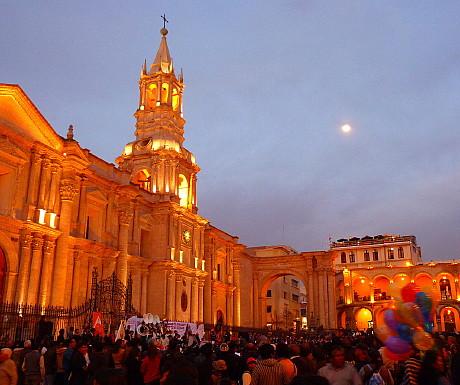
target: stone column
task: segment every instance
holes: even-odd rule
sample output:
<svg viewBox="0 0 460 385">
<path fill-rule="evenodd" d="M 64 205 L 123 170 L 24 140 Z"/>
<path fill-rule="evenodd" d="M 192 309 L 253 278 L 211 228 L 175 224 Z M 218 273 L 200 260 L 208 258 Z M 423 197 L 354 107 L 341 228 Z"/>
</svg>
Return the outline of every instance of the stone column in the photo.
<svg viewBox="0 0 460 385">
<path fill-rule="evenodd" d="M 33 234 L 32 247 L 32 258 L 30 272 L 30 276 L 28 290 L 27 303 L 32 304 L 36 304 L 38 299 L 38 294 L 39 286 L 42 264 L 42 253 L 43 239 L 40 234 Z"/>
<path fill-rule="evenodd" d="M 72 208 L 73 200 L 78 191 L 75 189 L 73 180 L 68 179 L 62 181 L 60 189 L 61 199 L 61 207 L 59 225 L 59 229 L 62 233 L 57 240 L 54 267 L 53 272 L 52 287 L 51 304 L 54 306 L 64 306 L 65 289 L 67 276 L 68 256 L 68 245 L 70 232 Z"/>
<path fill-rule="evenodd" d="M 44 242 L 43 249 L 43 264 L 41 284 L 41 289 L 39 295 L 39 304 L 42 306 L 48 305 L 50 300 L 50 288 L 52 272 L 53 264 L 53 253 L 55 246 L 55 240 L 47 238 Z"/>
<path fill-rule="evenodd" d="M 37 152 L 32 152 L 30 160 L 31 164 L 30 165 L 28 188 L 27 200 L 30 205 L 37 206 L 37 189 L 39 186 L 38 180 L 40 173 L 40 168 L 41 158 L 40 154 L 36 153 Z"/>
<path fill-rule="evenodd" d="M 191 294 L 190 309 L 190 318 L 191 322 L 197 322 L 198 320 L 199 296 L 198 288 L 199 284 L 199 280 L 197 277 L 193 277 L 191 281 Z"/>
<path fill-rule="evenodd" d="M 49 192 L 50 178 L 50 169 L 51 163 L 49 158 L 44 157 L 42 161 L 42 171 L 40 179 L 39 187 L 38 202 L 37 207 L 40 209 L 45 209 L 45 201 L 47 192 Z"/>
<path fill-rule="evenodd" d="M 217 321 L 216 317 L 217 317 L 216 311 L 217 313 L 217 286 L 216 288 L 213 284 L 212 288 L 211 305 L 211 316 L 212 322 L 210 322 L 214 325 L 215 325 Z"/>
<path fill-rule="evenodd" d="M 331 268 L 331 270 L 329 270 L 327 275 L 328 277 L 328 287 L 329 309 L 329 314 L 328 312 L 329 320 L 329 328 L 336 328 L 337 324 L 337 313 L 336 309 L 337 309 L 336 305 L 337 301 L 336 302 L 335 285 L 334 272 Z"/>
<path fill-rule="evenodd" d="M 240 314 L 241 304 L 240 305 L 241 297 L 241 285 L 240 276 L 241 266 L 239 263 L 235 263 L 234 266 L 234 282 L 235 288 L 233 296 L 234 302 L 233 301 L 234 326 L 241 326 L 241 318 Z"/>
<path fill-rule="evenodd" d="M 175 299 L 176 313 L 176 321 L 182 321 L 183 319 L 183 313 L 181 305 L 181 297 L 183 289 L 182 280 L 182 275 L 176 273 Z"/>
<path fill-rule="evenodd" d="M 90 254 L 88 254 L 88 263 L 87 282 L 87 291 L 86 289 L 87 294 L 87 298 L 90 298 L 92 289 L 92 278 L 93 272 L 95 265 L 94 260 L 94 256 Z M 99 275 L 99 280 L 101 280 L 101 275 Z"/>
<path fill-rule="evenodd" d="M 200 322 L 204 322 L 203 314 L 204 300 L 204 285 L 205 285 L 204 281 L 200 279 L 198 285 L 198 321 Z"/>
<path fill-rule="evenodd" d="M 136 310 L 140 311 L 141 307 L 142 284 L 141 270 L 137 268 L 134 268 L 130 270 L 133 278 L 133 306 L 134 306 Z"/>
<path fill-rule="evenodd" d="M 147 308 L 147 304 L 148 284 L 148 276 L 149 274 L 148 269 L 142 269 L 141 272 L 142 276 L 141 277 L 142 282 L 141 303 L 141 312 L 142 314 L 147 313 L 148 309 Z"/>
<path fill-rule="evenodd" d="M 74 251 L 74 255 L 73 256 L 74 260 L 73 269 L 72 294 L 71 299 L 71 307 L 75 307 L 78 306 L 79 300 L 79 294 L 78 296 L 79 291 L 81 276 L 81 256 L 79 251 Z"/>
<path fill-rule="evenodd" d="M 18 272 L 14 272 L 10 271 L 6 273 L 7 277 L 6 286 L 6 290 L 4 300 L 6 302 L 14 302 L 15 300 L 15 289 L 17 282 Z"/>
<path fill-rule="evenodd" d="M 21 304 L 26 303 L 27 299 L 27 291 L 28 283 L 30 268 L 30 259 L 31 261 L 30 249 L 32 238 L 30 234 L 23 234 L 20 240 L 20 247 L 21 253 L 19 269 L 17 288 L 16 295 L 16 301 Z"/>
<path fill-rule="evenodd" d="M 322 269 L 318 271 L 318 276 L 319 304 L 319 311 L 320 325 L 322 325 L 326 328 L 326 315 L 327 303 L 327 299 L 324 290 L 324 272 Z"/>
<path fill-rule="evenodd" d="M 167 312 L 166 312 L 168 320 L 172 321 L 176 320 L 175 303 L 175 272 L 171 270 L 168 274 L 167 287 Z"/>
<path fill-rule="evenodd" d="M 50 190 L 47 203 L 47 211 L 54 212 L 55 212 L 55 205 L 57 197 L 58 189 L 59 185 L 58 174 L 60 168 L 59 164 L 55 163 L 53 163 L 51 167 L 51 183 Z"/>
<path fill-rule="evenodd" d="M 86 207 L 86 199 L 87 181 L 87 177 L 83 175 L 81 176 L 80 185 L 79 203 L 78 212 L 78 216 L 77 220 L 78 224 L 78 228 L 77 232 L 80 237 L 87 237 L 86 230 L 86 220 L 87 220 L 86 216 L 87 212 Z"/>
<path fill-rule="evenodd" d="M 227 325 L 232 326 L 234 326 L 233 313 L 233 292 L 232 290 L 228 290 L 226 293 L 226 307 L 227 317 L 226 315 L 227 321 Z"/>
<path fill-rule="evenodd" d="M 314 290 L 313 275 L 311 271 L 312 270 L 307 270 L 307 281 L 309 281 L 305 284 L 308 284 L 307 299 L 307 323 L 310 328 L 309 322 L 310 324 L 311 315 L 312 311 L 314 314 L 314 294 L 313 296 Z"/>
<path fill-rule="evenodd" d="M 261 327 L 261 322 L 259 318 L 259 313 L 260 313 L 259 309 L 260 307 L 259 296 L 259 292 L 258 277 L 257 273 L 254 273 L 253 278 L 253 305 L 254 323 L 254 327 L 258 328 Z"/>
<path fill-rule="evenodd" d="M 125 206 L 119 210 L 119 221 L 120 225 L 119 236 L 119 245 L 118 249 L 120 252 L 118 256 L 117 265 L 117 275 L 121 282 L 126 285 L 127 284 L 128 266 L 128 246 L 129 226 L 131 222 L 132 218 L 132 213 L 129 207 Z"/>
</svg>

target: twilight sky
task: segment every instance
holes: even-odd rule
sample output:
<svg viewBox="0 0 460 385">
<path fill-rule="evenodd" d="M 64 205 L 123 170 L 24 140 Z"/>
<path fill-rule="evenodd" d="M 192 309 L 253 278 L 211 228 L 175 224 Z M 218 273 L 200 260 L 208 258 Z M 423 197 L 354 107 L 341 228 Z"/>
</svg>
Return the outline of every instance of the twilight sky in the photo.
<svg viewBox="0 0 460 385">
<path fill-rule="evenodd" d="M 75 139 L 98 156 L 111 163 L 134 137 L 134 113 L 138 105 L 138 79 L 144 58 L 150 66 L 160 43 L 163 12 L 169 21 L 168 43 L 177 73 L 183 68 L 186 87 L 184 95 L 185 147 L 194 153 L 201 170 L 198 181 L 198 213 L 248 246 L 288 244 L 300 251 L 327 250 L 329 238 L 389 234 L 416 235 L 425 261 L 459 258 L 457 242 L 460 238 L 460 52 L 460 2 L 453 1 L 259 0 L 225 0 L 43 1 L 0 0 L 2 19 L 0 26 L 0 82 L 19 84 L 59 134 L 64 136 L 70 123 L 74 125 Z M 346 122 L 354 126 L 351 133 L 343 134 L 339 127 Z"/>
</svg>

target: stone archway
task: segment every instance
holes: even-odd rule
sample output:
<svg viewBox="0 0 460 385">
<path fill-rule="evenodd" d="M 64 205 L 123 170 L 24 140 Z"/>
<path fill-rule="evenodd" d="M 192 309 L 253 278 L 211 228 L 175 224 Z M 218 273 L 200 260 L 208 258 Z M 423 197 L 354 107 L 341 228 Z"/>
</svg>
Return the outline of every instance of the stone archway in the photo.
<svg viewBox="0 0 460 385">
<path fill-rule="evenodd" d="M 265 327 L 265 315 L 264 311 L 266 308 L 266 292 L 272 282 L 279 277 L 289 275 L 293 275 L 299 278 L 305 285 L 307 296 L 307 304 L 308 312 L 318 319 L 318 326 L 322 326 L 326 329 L 337 329 L 337 320 L 335 286 L 335 273 L 333 267 L 333 252 L 307 252 L 298 254 L 256 257 L 257 263 L 254 264 L 253 273 L 253 314 L 255 327 Z"/>
</svg>

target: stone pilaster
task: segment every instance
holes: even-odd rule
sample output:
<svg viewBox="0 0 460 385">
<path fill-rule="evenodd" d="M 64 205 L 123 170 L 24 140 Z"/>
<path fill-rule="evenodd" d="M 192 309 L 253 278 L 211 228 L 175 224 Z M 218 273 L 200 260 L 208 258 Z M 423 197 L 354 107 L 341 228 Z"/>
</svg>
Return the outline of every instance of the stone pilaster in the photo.
<svg viewBox="0 0 460 385">
<path fill-rule="evenodd" d="M 41 289 L 39 295 L 39 299 L 38 303 L 43 306 L 48 305 L 50 300 L 50 289 L 52 272 L 53 264 L 53 253 L 55 246 L 55 241 L 51 239 L 45 239 L 43 246 L 43 263 L 41 285 Z"/>
<path fill-rule="evenodd" d="M 73 254 L 74 263 L 73 264 L 73 275 L 72 288 L 71 307 L 77 307 L 80 301 L 79 294 L 79 289 L 81 282 L 81 252 L 76 250 Z"/>
<path fill-rule="evenodd" d="M 259 328 L 257 327 L 262 327 L 260 317 L 259 319 L 260 312 L 259 291 L 259 287 L 258 276 L 256 272 L 253 277 L 253 305 L 254 323 L 254 327 Z"/>
<path fill-rule="evenodd" d="M 30 159 L 30 165 L 29 178 L 27 198 L 28 203 L 33 206 L 37 206 L 37 189 L 39 185 L 38 181 L 40 174 L 40 170 L 41 158 L 40 154 L 36 153 L 37 152 L 32 152 Z"/>
<path fill-rule="evenodd" d="M 61 205 L 59 227 L 61 234 L 57 240 L 55 261 L 53 273 L 51 304 L 55 306 L 64 306 L 65 289 L 68 272 L 68 246 L 71 222 L 72 206 L 73 200 L 77 192 L 74 186 L 74 181 L 67 179 L 61 182 L 60 192 L 61 198 Z"/>
<path fill-rule="evenodd" d="M 217 321 L 217 313 L 216 315 L 217 309 L 217 287 L 213 286 L 212 288 L 211 301 L 211 314 L 212 324 L 215 325 Z"/>
<path fill-rule="evenodd" d="M 169 271 L 168 275 L 167 284 L 167 319 L 172 321 L 176 319 L 175 304 L 175 275 L 174 271 Z"/>
<path fill-rule="evenodd" d="M 328 273 L 328 287 L 329 309 L 329 323 L 328 328 L 336 328 L 337 324 L 337 317 L 336 302 L 337 304 L 335 289 L 334 271 L 331 269 Z M 373 289 L 372 291 L 372 296 L 373 294 Z"/>
<path fill-rule="evenodd" d="M 148 283 L 148 279 L 149 273 L 148 269 L 143 269 L 141 270 L 142 278 L 142 282 L 141 303 L 141 312 L 142 314 L 147 313 L 147 303 Z"/>
<path fill-rule="evenodd" d="M 45 157 L 42 160 L 42 169 L 39 186 L 39 190 L 37 208 L 41 209 L 45 209 L 45 204 L 47 193 L 49 193 L 50 180 L 51 162 L 49 158 Z"/>
<path fill-rule="evenodd" d="M 142 271 L 138 268 L 131 268 L 131 273 L 133 281 L 133 305 L 136 310 L 140 311 L 141 307 L 142 284 L 141 272 Z"/>
<path fill-rule="evenodd" d="M 31 254 L 30 248 L 32 240 L 32 236 L 29 234 L 23 234 L 20 239 L 20 260 L 18 280 L 17 286 L 16 299 L 18 303 L 26 303 L 27 299 L 27 289 L 29 277 L 30 270 L 30 266 Z"/>
<path fill-rule="evenodd" d="M 59 183 L 58 176 L 60 168 L 60 165 L 56 163 L 53 163 L 51 167 L 51 182 L 49 194 L 46 209 L 51 212 L 55 212 L 55 207 L 57 198 Z"/>
<path fill-rule="evenodd" d="M 241 263 L 234 263 L 234 281 L 235 289 L 233 295 L 233 316 L 234 314 L 233 325 L 236 326 L 241 326 L 241 315 L 240 311 L 241 307 L 241 279 L 240 281 Z"/>
<path fill-rule="evenodd" d="M 191 290 L 190 311 L 190 321 L 192 322 L 196 322 L 198 321 L 199 297 L 199 279 L 195 276 L 191 281 Z"/>
<path fill-rule="evenodd" d="M 182 281 L 183 279 L 182 275 L 176 273 L 175 299 L 176 311 L 176 321 L 182 321 L 183 319 L 183 312 L 181 306 L 181 297 L 183 289 Z"/>
<path fill-rule="evenodd" d="M 204 306 L 204 287 L 205 283 L 204 280 L 200 279 L 198 285 L 198 321 L 200 322 L 204 322 L 204 314 L 203 310 Z"/>
<path fill-rule="evenodd" d="M 119 252 L 117 263 L 117 275 L 121 282 L 126 285 L 127 284 L 128 264 L 128 246 L 129 226 L 131 222 L 133 214 L 129 207 L 126 206 L 119 209 L 119 221 L 120 225 L 119 238 L 119 244 L 118 248 Z"/>
<path fill-rule="evenodd" d="M 40 234 L 34 234 L 32 242 L 32 257 L 29 282 L 27 299 L 27 303 L 32 304 L 36 304 L 38 299 L 39 284 L 41 275 L 42 261 L 42 253 L 43 239 Z"/>
<path fill-rule="evenodd" d="M 87 178 L 84 174 L 80 178 L 80 182 L 79 201 L 77 221 L 78 223 L 77 233 L 78 233 L 80 237 L 87 237 L 86 230 L 86 218 L 87 210 L 86 208 L 87 204 L 86 205 Z"/>
</svg>

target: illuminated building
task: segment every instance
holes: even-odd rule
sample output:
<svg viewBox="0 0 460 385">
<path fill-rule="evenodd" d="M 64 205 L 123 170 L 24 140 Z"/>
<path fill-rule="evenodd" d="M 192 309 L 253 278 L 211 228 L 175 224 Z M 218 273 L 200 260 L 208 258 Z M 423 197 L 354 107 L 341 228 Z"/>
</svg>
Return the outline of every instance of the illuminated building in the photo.
<svg viewBox="0 0 460 385">
<path fill-rule="evenodd" d="M 384 324 L 384 312 L 391 298 L 388 291 L 389 284 L 396 281 L 401 285 L 412 282 L 422 288 L 427 287 L 434 288 L 438 293 L 441 300 L 436 310 L 435 326 L 437 330 L 458 330 L 460 326 L 460 294 L 458 280 L 460 276 L 460 270 L 456 262 L 422 262 L 421 253 L 414 236 L 381 235 L 373 237 L 342 239 L 331 244 L 331 249 L 334 253 L 334 258 L 336 270 L 336 291 L 338 319 L 337 323 L 339 327 L 365 329 L 371 326 L 380 326 Z"/>
<path fill-rule="evenodd" d="M 123 284 L 132 282 L 133 306 L 140 314 L 151 312 L 169 320 L 215 323 L 220 319 L 223 324 L 261 327 L 266 325 L 266 291 L 276 277 L 293 275 L 306 284 L 309 309 L 326 329 L 336 327 L 334 271 L 331 251 L 278 253 L 273 247 L 260 255 L 240 244 L 237 238 L 211 225 L 209 221 L 198 214 L 196 186 L 199 169 L 193 154 L 183 147 L 185 121 L 182 115 L 183 76 L 175 74 L 166 39 L 167 30 L 163 29 L 160 45 L 152 65 L 143 67 L 139 83 L 139 104 L 135 114 L 136 121 L 135 140 L 125 146 L 115 165 L 105 161 L 80 146 L 71 125 L 65 137 L 58 135 L 18 85 L 0 84 L 0 301 L 76 308 L 90 297 L 92 274 L 96 267 L 100 280 L 115 274 Z"/>
</svg>

